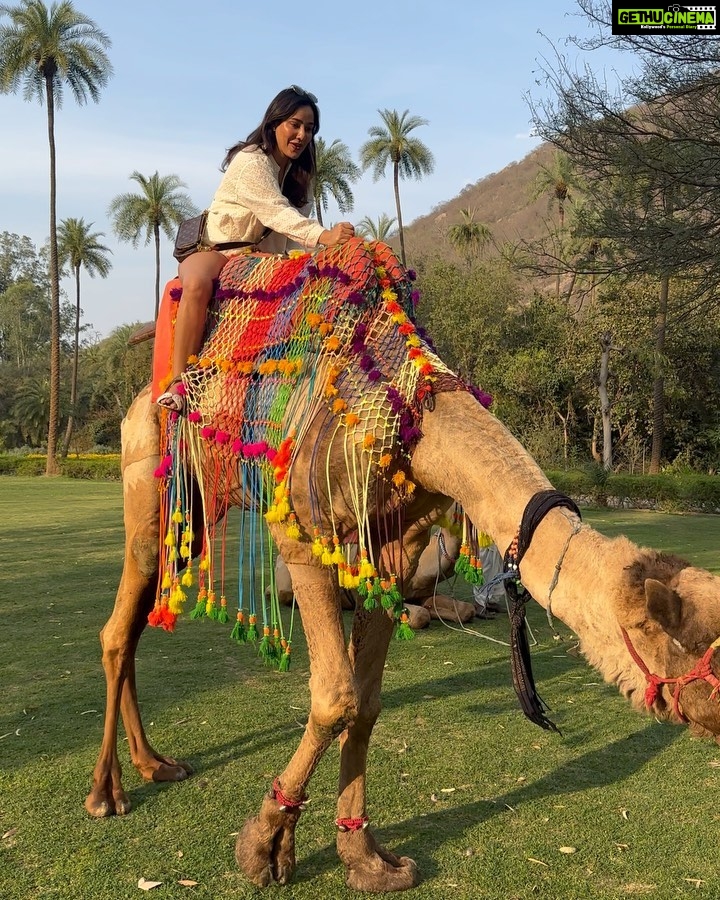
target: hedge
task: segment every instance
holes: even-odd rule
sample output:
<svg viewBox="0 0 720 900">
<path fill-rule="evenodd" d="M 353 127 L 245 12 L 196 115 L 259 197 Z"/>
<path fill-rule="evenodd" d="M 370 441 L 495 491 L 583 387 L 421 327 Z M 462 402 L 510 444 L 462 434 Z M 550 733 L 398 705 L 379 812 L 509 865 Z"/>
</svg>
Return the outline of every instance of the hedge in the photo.
<svg viewBox="0 0 720 900">
<path fill-rule="evenodd" d="M 670 511 L 699 511 L 713 513 L 720 513 L 720 476 L 710 476 L 690 473 L 666 473 L 658 475 L 632 475 L 607 473 L 598 466 L 584 470 L 548 471 L 546 475 L 556 489 L 579 501 L 608 506 L 649 507 Z M 119 455 L 80 457 L 69 457 L 58 461 L 60 473 L 70 478 L 104 480 L 121 480 Z M 0 475 L 44 475 L 46 462 L 43 456 L 0 455 Z"/>
<path fill-rule="evenodd" d="M 60 474 L 76 479 L 117 481 L 121 480 L 120 461 L 119 455 L 112 455 L 105 457 L 83 458 L 70 457 L 57 460 Z M 0 475 L 14 475 L 37 476 L 45 474 L 46 464 L 46 458 L 38 456 L 26 456 L 0 455 Z"/>
<path fill-rule="evenodd" d="M 609 474 L 601 470 L 590 469 L 569 471 L 550 471 L 546 473 L 554 487 L 577 500 L 585 500 L 598 505 L 655 508 L 667 511 L 690 511 L 714 513 L 720 512 L 720 477 L 690 473 L 667 473 L 652 475 Z"/>
</svg>

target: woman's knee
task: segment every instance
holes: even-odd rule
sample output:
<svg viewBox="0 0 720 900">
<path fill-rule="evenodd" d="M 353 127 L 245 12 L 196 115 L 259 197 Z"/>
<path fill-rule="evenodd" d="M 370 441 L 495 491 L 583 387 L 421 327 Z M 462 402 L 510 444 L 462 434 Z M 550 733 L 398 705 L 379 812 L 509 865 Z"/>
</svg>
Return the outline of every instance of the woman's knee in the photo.
<svg viewBox="0 0 720 900">
<path fill-rule="evenodd" d="M 181 262 L 178 268 L 178 275 L 184 286 L 189 282 L 198 282 L 203 283 L 207 281 L 212 282 L 219 274 L 228 260 L 224 255 L 216 251 L 201 251 L 193 254 Z"/>
</svg>

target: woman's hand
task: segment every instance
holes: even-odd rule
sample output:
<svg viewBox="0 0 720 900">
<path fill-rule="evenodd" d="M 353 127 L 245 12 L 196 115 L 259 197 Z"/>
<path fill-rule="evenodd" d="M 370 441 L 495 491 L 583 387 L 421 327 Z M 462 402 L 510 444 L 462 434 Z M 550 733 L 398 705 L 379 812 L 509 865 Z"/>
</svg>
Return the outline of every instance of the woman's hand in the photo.
<svg viewBox="0 0 720 900">
<path fill-rule="evenodd" d="M 340 222 L 331 229 L 323 231 L 320 236 L 319 242 L 325 246 L 330 247 L 335 245 L 344 243 L 355 235 L 355 230 L 353 225 L 348 222 Z"/>
</svg>

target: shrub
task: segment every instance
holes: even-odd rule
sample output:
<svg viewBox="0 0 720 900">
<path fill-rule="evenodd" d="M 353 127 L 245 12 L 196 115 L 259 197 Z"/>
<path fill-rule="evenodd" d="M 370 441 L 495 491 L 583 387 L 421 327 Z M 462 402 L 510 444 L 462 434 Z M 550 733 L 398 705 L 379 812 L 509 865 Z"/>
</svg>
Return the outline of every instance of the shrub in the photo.
<svg viewBox="0 0 720 900">
<path fill-rule="evenodd" d="M 655 475 L 606 474 L 605 479 L 599 479 L 594 470 L 548 471 L 547 476 L 556 489 L 576 499 L 589 499 L 595 502 L 607 502 L 613 505 L 654 507 L 666 511 L 689 511 L 720 512 L 720 476 L 709 476 L 686 472 L 680 474 L 672 472 Z"/>
<path fill-rule="evenodd" d="M 120 455 L 106 456 L 92 458 L 72 457 L 58 461 L 60 473 L 70 478 L 104 480 L 121 480 Z M 42 456 L 25 456 L 2 454 L 0 458 L 0 475 L 33 476 L 39 476 L 45 474 L 46 464 L 46 458 Z"/>
</svg>

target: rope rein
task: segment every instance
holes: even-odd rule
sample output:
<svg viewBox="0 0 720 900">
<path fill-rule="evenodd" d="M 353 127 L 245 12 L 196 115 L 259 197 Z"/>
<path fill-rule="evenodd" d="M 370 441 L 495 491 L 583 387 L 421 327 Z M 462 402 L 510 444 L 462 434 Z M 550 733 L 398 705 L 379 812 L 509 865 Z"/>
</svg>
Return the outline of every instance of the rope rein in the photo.
<svg viewBox="0 0 720 900">
<path fill-rule="evenodd" d="M 554 590 L 557 585 L 564 560 L 572 538 L 580 532 L 582 528 L 582 522 L 578 521 L 573 524 L 573 528 L 566 541 L 559 558 L 555 566 L 554 573 L 549 587 L 546 611 L 546 615 L 548 623 L 553 632 L 557 634 L 554 624 L 552 609 L 552 595 Z"/>
<path fill-rule="evenodd" d="M 709 698 L 716 698 L 720 692 L 720 680 L 711 669 L 711 660 L 715 652 L 720 646 L 720 638 L 716 639 L 708 648 L 691 671 L 681 676 L 670 678 L 651 673 L 647 666 L 634 647 L 626 630 L 621 627 L 622 636 L 629 653 L 636 664 L 643 674 L 648 684 L 644 696 L 644 701 L 647 708 L 651 709 L 661 693 L 662 685 L 675 685 L 675 690 L 670 690 L 673 698 L 673 711 L 681 722 L 688 723 L 688 719 L 681 710 L 680 699 L 682 688 L 694 681 L 704 681 L 713 687 Z"/>
</svg>

